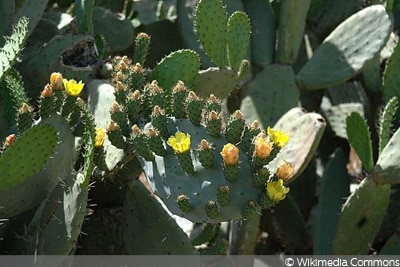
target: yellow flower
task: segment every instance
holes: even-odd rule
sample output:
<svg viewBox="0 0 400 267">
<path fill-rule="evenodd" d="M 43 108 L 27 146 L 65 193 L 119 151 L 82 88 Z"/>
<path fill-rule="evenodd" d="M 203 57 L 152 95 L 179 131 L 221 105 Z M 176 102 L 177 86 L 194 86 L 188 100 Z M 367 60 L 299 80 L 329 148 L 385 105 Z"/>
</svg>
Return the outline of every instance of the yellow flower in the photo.
<svg viewBox="0 0 400 267">
<path fill-rule="evenodd" d="M 268 130 L 268 134 L 273 143 L 279 148 L 281 148 L 287 143 L 289 139 L 288 135 L 279 130 L 275 130 L 272 128 L 268 127 L 267 132 Z"/>
<path fill-rule="evenodd" d="M 270 154 L 273 148 L 273 145 L 267 138 L 264 131 L 261 132 L 261 133 L 256 136 L 254 140 L 255 148 L 254 155 L 258 158 L 262 159 L 266 159 Z"/>
<path fill-rule="evenodd" d="M 227 165 L 235 165 L 238 163 L 239 159 L 239 149 L 234 145 L 230 143 L 227 143 L 223 148 L 221 154 L 223 158 L 224 163 Z"/>
<path fill-rule="evenodd" d="M 289 176 L 291 176 L 294 170 L 294 166 L 293 165 L 289 163 L 284 160 L 279 166 L 276 171 L 276 176 L 277 174 L 278 178 L 285 180 L 289 178 Z"/>
<path fill-rule="evenodd" d="M 105 131 L 101 128 L 96 128 L 95 131 L 96 136 L 95 137 L 95 148 L 99 148 L 102 147 L 105 139 Z"/>
<path fill-rule="evenodd" d="M 283 185 L 283 181 L 282 179 L 278 179 L 277 181 L 268 182 L 267 185 L 267 189 L 266 187 L 268 197 L 271 201 L 276 202 L 278 202 L 284 199 L 285 198 L 287 193 L 289 192 L 290 188 L 288 188 Z"/>
<path fill-rule="evenodd" d="M 174 135 L 176 136 L 172 136 L 168 139 L 167 144 L 173 148 L 174 152 L 178 154 L 182 154 L 188 152 L 190 149 L 190 135 L 179 131 Z"/>
<path fill-rule="evenodd" d="M 80 94 L 84 86 L 84 85 L 81 80 L 78 84 L 76 80 L 72 79 L 71 80 L 63 79 L 63 84 L 66 92 L 68 96 L 76 97 Z"/>
<path fill-rule="evenodd" d="M 53 72 L 50 77 L 50 84 L 53 90 L 61 90 L 62 88 L 63 81 L 63 77 L 61 73 L 57 72 Z"/>
</svg>

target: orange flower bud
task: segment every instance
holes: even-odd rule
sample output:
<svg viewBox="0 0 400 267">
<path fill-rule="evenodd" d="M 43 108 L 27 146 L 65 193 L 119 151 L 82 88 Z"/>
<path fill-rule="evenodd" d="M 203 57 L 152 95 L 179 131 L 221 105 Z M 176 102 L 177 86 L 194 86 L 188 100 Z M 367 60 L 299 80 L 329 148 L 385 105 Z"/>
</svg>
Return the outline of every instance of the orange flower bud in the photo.
<svg viewBox="0 0 400 267">
<path fill-rule="evenodd" d="M 221 154 L 223 158 L 224 163 L 227 165 L 234 165 L 238 164 L 239 158 L 239 149 L 234 145 L 230 143 L 227 143 L 223 148 Z"/>
</svg>

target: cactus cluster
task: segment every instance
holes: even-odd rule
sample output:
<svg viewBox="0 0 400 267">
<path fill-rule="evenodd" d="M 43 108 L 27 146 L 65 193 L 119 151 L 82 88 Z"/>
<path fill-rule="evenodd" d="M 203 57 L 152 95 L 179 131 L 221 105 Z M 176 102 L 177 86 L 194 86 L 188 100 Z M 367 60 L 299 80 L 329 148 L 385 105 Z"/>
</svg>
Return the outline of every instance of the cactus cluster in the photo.
<svg viewBox="0 0 400 267">
<path fill-rule="evenodd" d="M 197 0 L 189 1 L 130 1 L 0 0 L 0 35 L 6 37 L 0 41 L 0 254 L 33 254 L 37 260 L 42 255 L 102 254 L 278 254 L 398 254 L 400 239 L 398 232 L 400 211 L 399 174 L 400 170 L 398 90 L 400 58 L 398 39 L 400 6 L 391 1 L 338 0 L 334 1 Z M 179 225 L 184 221 L 191 226 L 183 232 Z"/>
<path fill-rule="evenodd" d="M 197 96 L 195 92 L 189 90 L 181 80 L 169 91 L 162 89 L 155 80 L 143 85 L 143 74 L 138 63 L 134 64 L 125 56 L 114 63 L 113 82 L 115 86 L 115 100 L 110 109 L 110 121 L 107 127 L 107 135 L 113 146 L 124 150 L 126 154 L 133 153 L 138 155 L 147 178 L 154 191 L 173 213 L 197 222 L 219 222 L 241 218 L 248 218 L 255 213 L 283 199 L 288 191 L 283 184 L 283 180 L 287 179 L 294 169 L 292 164 L 283 161 L 274 174 L 264 166 L 273 160 L 288 140 L 288 136 L 280 131 L 268 128 L 268 132 L 257 127 L 257 122 L 247 125 L 243 115 L 239 110 L 230 115 L 225 128 L 223 124 L 221 110 L 221 100 L 212 95 L 206 99 Z M 142 84 L 142 88 L 135 86 L 133 84 Z"/>
</svg>

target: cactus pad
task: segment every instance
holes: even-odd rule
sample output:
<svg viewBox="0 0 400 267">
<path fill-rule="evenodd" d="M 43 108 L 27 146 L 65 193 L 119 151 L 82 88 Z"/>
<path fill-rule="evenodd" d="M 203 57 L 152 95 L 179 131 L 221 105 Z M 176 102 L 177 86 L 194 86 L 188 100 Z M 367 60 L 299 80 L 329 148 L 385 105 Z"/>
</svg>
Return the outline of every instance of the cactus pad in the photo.
<svg viewBox="0 0 400 267">
<path fill-rule="evenodd" d="M 0 158 L 0 171 L 1 175 L 0 184 L 0 190 L 8 189 L 27 180 L 34 174 L 40 170 L 53 153 L 53 150 L 57 143 L 58 139 L 57 133 L 55 129 L 48 125 L 38 125 L 28 130 L 11 145 Z"/>
<path fill-rule="evenodd" d="M 203 70 L 199 72 L 199 77 L 198 81 L 194 90 L 199 96 L 204 97 L 208 97 L 212 94 L 221 99 L 228 97 L 230 93 L 234 90 L 238 82 L 237 79 L 236 74 L 233 70 L 227 69 L 211 68 L 206 69 L 208 70 Z"/>
<path fill-rule="evenodd" d="M 54 115 L 40 122 L 39 125 L 47 126 L 48 125 L 58 130 L 58 139 L 59 141 L 54 149 L 53 157 L 49 158 L 44 165 L 40 167 L 40 171 L 35 174 L 27 180 L 9 189 L 1 190 L 0 195 L 0 218 L 8 218 L 34 207 L 41 203 L 47 196 L 49 192 L 53 190 L 66 170 L 72 170 L 75 157 L 75 139 L 71 131 L 68 123 L 65 119 L 58 115 Z M 7 205 L 3 205 L 2 203 L 7 203 Z M 36 157 L 38 155 L 32 154 Z M 25 151 L 23 155 L 25 157 Z"/>
<path fill-rule="evenodd" d="M 214 1 L 207 1 L 201 0 L 197 6 L 196 13 L 196 27 L 199 38 L 202 44 L 205 51 L 215 64 L 221 68 L 227 66 L 227 22 L 228 20 L 225 8 L 224 7 L 222 1 L 218 0 Z"/>
<path fill-rule="evenodd" d="M 186 174 L 184 170 L 180 167 L 178 158 L 168 145 L 166 157 L 155 156 L 155 161 L 149 162 L 141 159 L 142 164 L 147 178 L 154 191 L 163 201 L 171 212 L 195 222 L 219 222 L 242 218 L 242 209 L 251 201 L 257 201 L 262 189 L 253 186 L 250 164 L 247 159 L 247 155 L 241 150 L 239 152 L 239 157 L 241 161 L 239 165 L 239 174 L 236 182 L 228 182 L 225 177 L 223 165 L 216 164 L 212 167 L 208 168 L 204 168 L 200 162 L 196 153 L 198 144 L 204 139 L 213 144 L 215 149 L 214 158 L 214 162 L 221 162 L 222 158 L 219 153 L 227 142 L 223 137 L 214 138 L 208 135 L 204 126 L 195 126 L 186 119 L 177 119 L 169 118 L 168 125 L 169 134 L 172 135 L 178 130 L 191 135 L 191 155 L 195 173 L 191 175 Z M 186 195 L 190 199 L 191 208 L 190 212 L 183 212 L 177 202 L 178 197 Z M 152 127 L 148 125 L 145 127 Z"/>
<path fill-rule="evenodd" d="M 335 237 L 333 241 L 332 254 L 337 255 L 358 255 L 356 254 L 366 255 L 368 252 L 383 219 L 389 202 L 391 189 L 391 185 L 377 185 L 372 178 L 366 177 L 361 183 L 358 188 L 347 200 L 342 209 L 337 228 Z"/>
<path fill-rule="evenodd" d="M 160 62 L 154 69 L 151 75 L 150 80 L 158 80 L 158 85 L 166 91 L 171 92 L 173 87 L 177 84 L 178 81 L 182 81 L 189 88 L 193 88 L 196 83 L 200 66 L 200 62 L 199 57 L 197 53 L 193 51 L 188 49 L 176 51 L 163 58 Z"/>
<path fill-rule="evenodd" d="M 358 12 L 347 19 L 343 22 L 329 35 L 315 52 L 313 56 L 300 71 L 297 76 L 297 81 L 300 87 L 308 89 L 317 89 L 324 88 L 338 84 L 350 78 L 356 74 L 364 67 L 365 63 L 375 57 L 384 46 L 389 38 L 392 27 L 391 21 L 383 5 L 372 5 Z"/>
<path fill-rule="evenodd" d="M 22 17 L 15 26 L 12 34 L 6 41 L 6 42 L 2 48 L 0 48 L 0 80 L 3 75 L 14 63 L 23 47 L 26 38 L 28 33 L 28 18 Z"/>
<path fill-rule="evenodd" d="M 306 168 L 314 153 L 318 146 L 324 132 L 326 125 L 324 118 L 320 115 L 316 113 L 308 113 L 300 108 L 293 108 L 284 115 L 279 120 L 275 125 L 274 128 L 285 132 L 289 137 L 289 141 L 282 149 L 275 159 L 269 164 L 269 167 L 274 173 L 280 161 L 285 160 L 294 165 L 294 171 L 284 183 L 288 183 L 300 175 L 302 171 Z"/>
<path fill-rule="evenodd" d="M 371 177 L 378 183 L 400 183 L 400 175 L 399 177 L 400 169 L 399 163 L 400 161 L 400 150 L 398 149 L 400 141 L 400 129 L 398 129 L 383 149 L 379 156 L 374 169 L 371 174 Z"/>
<path fill-rule="evenodd" d="M 134 182 L 129 185 L 129 190 L 124 206 L 126 225 L 124 229 L 124 240 L 128 253 L 138 255 L 172 255 L 170 254 L 187 255 L 194 254 L 194 249 L 189 239 L 176 223 L 151 194 L 140 182 Z"/>
<path fill-rule="evenodd" d="M 347 136 L 350 143 L 355 150 L 367 172 L 370 172 L 374 167 L 373 154 L 371 137 L 367 123 L 364 119 L 360 114 L 356 112 L 352 112 L 346 119 L 346 126 Z"/>
<path fill-rule="evenodd" d="M 245 13 L 237 11 L 230 16 L 228 21 L 227 28 L 228 32 L 227 41 L 227 48 L 229 64 L 230 67 L 235 70 L 238 70 L 242 60 L 245 56 L 249 45 L 250 39 L 251 28 L 250 24 L 249 19 Z"/>
</svg>

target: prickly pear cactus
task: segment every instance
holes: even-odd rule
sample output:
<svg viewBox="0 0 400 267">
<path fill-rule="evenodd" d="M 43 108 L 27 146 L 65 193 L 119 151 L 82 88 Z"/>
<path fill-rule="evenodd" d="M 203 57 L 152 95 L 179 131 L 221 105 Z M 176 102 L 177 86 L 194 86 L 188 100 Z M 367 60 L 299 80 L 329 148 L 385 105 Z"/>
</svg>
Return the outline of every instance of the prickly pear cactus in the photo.
<svg viewBox="0 0 400 267">
<path fill-rule="evenodd" d="M 6 42 L 2 48 L 0 48 L 0 59 L 2 63 L 0 65 L 0 80 L 3 75 L 14 63 L 23 47 L 26 38 L 28 33 L 28 20 L 26 17 L 22 17 L 15 26 L 13 33 Z"/>
<path fill-rule="evenodd" d="M 386 43 L 390 35 L 392 28 L 392 23 L 385 9 L 382 5 L 374 5 L 361 10 L 344 21 L 329 35 L 315 52 L 313 56 L 304 66 L 297 75 L 297 82 L 301 88 L 310 89 L 317 89 L 324 88 L 338 84 L 354 76 L 358 71 L 362 69 L 367 62 L 376 56 Z"/>
<path fill-rule="evenodd" d="M 56 130 L 52 127 L 48 125 L 39 125 L 32 128 L 27 131 L 7 148 L 4 154 L 1 155 L 0 160 L 0 170 L 1 174 L 0 191 L 7 189 L 24 182 L 41 169 L 53 153 L 53 150 L 57 143 L 58 138 Z"/>
</svg>

